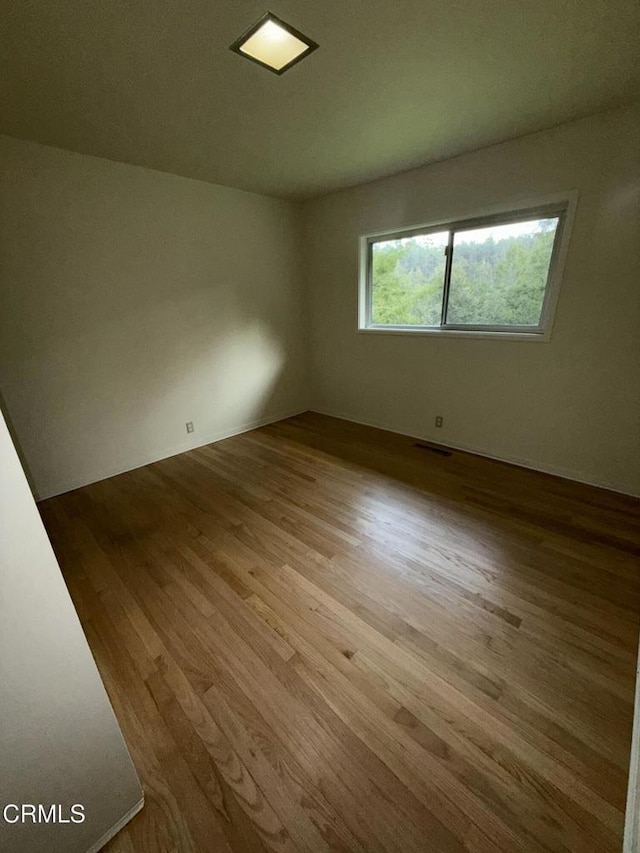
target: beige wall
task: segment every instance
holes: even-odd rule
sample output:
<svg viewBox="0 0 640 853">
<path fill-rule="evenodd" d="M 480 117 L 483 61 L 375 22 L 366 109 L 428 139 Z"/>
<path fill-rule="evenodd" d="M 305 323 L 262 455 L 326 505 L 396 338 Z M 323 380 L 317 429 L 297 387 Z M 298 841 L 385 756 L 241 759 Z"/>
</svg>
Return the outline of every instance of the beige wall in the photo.
<svg viewBox="0 0 640 853">
<path fill-rule="evenodd" d="M 85 853 L 142 803 L 142 791 L 104 689 L 0 412 L 0 757 L 0 851 L 10 853 Z M 32 824 L 8 823 L 2 818 L 6 804 L 60 805 L 64 819 L 70 820 L 69 809 L 74 804 L 84 805 L 84 823 Z M 8 809 L 9 821 L 16 819 L 16 809 Z"/>
<path fill-rule="evenodd" d="M 603 114 L 305 203 L 306 240 L 304 259 L 310 294 L 313 396 L 313 409 L 461 447 L 640 495 L 640 107 L 622 111 Z M 484 208 L 538 198 L 578 188 L 579 198 L 551 342 L 543 343 L 357 334 L 358 238 L 361 234 L 468 215 Z M 434 429 L 435 414 L 444 416 L 444 429 Z"/>
<path fill-rule="evenodd" d="M 48 496 L 307 408 L 306 356 L 299 268 L 299 210 L 291 203 L 0 136 L 0 389 L 39 497 Z M 196 433 L 186 434 L 185 421 L 194 421 Z"/>
<path fill-rule="evenodd" d="M 393 429 L 630 492 L 640 493 L 640 335 L 640 107 L 604 114 L 311 201 L 300 208 L 291 203 L 0 137 L 0 388 L 38 494 L 45 497 L 308 407 Z M 359 234 L 461 216 L 485 209 L 544 197 L 577 188 L 579 199 L 551 343 L 367 335 L 356 333 Z M 435 414 L 444 415 L 444 429 L 433 428 Z M 299 220 L 306 226 L 301 261 Z M 196 423 L 194 436 L 185 435 L 186 420 Z M 310 383 L 306 371 L 309 350 L 312 370 Z"/>
</svg>

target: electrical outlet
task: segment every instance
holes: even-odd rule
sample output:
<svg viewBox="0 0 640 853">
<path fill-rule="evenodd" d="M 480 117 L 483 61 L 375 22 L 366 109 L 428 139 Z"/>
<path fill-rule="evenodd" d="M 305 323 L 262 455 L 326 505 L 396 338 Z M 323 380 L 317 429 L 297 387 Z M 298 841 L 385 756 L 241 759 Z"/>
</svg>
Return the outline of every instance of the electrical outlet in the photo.
<svg viewBox="0 0 640 853">
<path fill-rule="evenodd" d="M 186 422 L 186 430 L 189 434 L 194 432 L 194 426 L 193 422 Z"/>
<path fill-rule="evenodd" d="M 438 428 L 442 428 L 443 426 L 443 417 L 439 415 L 438 414 L 435 418 L 435 427 Z"/>
</svg>

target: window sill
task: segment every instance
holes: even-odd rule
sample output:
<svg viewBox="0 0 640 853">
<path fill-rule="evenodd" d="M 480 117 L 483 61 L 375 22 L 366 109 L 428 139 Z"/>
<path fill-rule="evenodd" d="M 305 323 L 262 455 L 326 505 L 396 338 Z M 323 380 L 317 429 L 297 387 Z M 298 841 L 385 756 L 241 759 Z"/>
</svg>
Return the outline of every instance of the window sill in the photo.
<svg viewBox="0 0 640 853">
<path fill-rule="evenodd" d="M 455 329 L 397 328 L 392 327 L 386 328 L 365 327 L 357 329 L 358 334 L 386 335 L 423 336 L 494 340 L 519 341 L 546 343 L 550 342 L 550 333 L 510 332 L 503 332 L 491 330 L 481 331 L 471 330 L 467 331 Z"/>
</svg>

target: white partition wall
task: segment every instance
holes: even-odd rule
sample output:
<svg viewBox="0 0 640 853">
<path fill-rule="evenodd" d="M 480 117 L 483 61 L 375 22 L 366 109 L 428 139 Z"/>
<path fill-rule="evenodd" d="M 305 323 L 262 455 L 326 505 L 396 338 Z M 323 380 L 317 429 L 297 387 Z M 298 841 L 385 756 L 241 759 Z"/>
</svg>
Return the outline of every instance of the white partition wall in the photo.
<svg viewBox="0 0 640 853">
<path fill-rule="evenodd" d="M 99 849 L 117 829 L 142 807 L 143 797 L 141 786 L 42 524 L 4 420 L 0 412 L 0 849 L 5 853 L 85 853 Z"/>
</svg>

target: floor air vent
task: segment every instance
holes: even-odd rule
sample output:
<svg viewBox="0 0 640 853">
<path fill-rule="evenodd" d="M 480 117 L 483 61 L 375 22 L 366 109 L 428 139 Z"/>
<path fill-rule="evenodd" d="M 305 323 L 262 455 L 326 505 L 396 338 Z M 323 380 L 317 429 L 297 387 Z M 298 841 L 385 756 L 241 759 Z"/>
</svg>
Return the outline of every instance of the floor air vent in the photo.
<svg viewBox="0 0 640 853">
<path fill-rule="evenodd" d="M 436 446 L 420 442 L 417 442 L 413 445 L 416 447 L 444 457 L 449 457 L 452 455 L 452 451 Z"/>
</svg>

